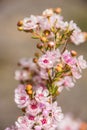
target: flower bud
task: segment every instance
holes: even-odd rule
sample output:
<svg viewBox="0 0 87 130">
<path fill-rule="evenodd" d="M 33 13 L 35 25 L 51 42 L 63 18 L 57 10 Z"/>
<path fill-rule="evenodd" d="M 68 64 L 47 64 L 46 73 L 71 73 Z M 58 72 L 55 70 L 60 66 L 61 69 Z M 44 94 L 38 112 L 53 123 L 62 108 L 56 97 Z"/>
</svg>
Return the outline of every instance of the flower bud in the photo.
<svg viewBox="0 0 87 130">
<path fill-rule="evenodd" d="M 23 21 L 21 20 L 22 21 L 18 21 L 17 26 L 22 26 L 23 25 Z"/>
<path fill-rule="evenodd" d="M 63 70 L 63 66 L 64 65 L 61 64 L 57 65 L 56 69 L 59 73 L 60 72 Z"/>
<path fill-rule="evenodd" d="M 37 46 L 37 48 L 41 49 L 43 46 L 43 44 L 42 43 L 38 43 Z"/>
<path fill-rule="evenodd" d="M 35 63 L 37 63 L 38 59 L 37 61 L 37 58 L 34 58 L 33 61 Z"/>
<path fill-rule="evenodd" d="M 49 41 L 51 42 L 48 42 L 48 46 L 50 47 L 54 47 L 55 43 L 53 41 Z"/>
<path fill-rule="evenodd" d="M 73 50 L 72 49 L 71 54 L 73 57 L 77 55 L 77 52 Z"/>
<path fill-rule="evenodd" d="M 34 91 L 30 90 L 29 89 L 28 94 L 32 95 L 30 94 L 33 94 L 33 92 Z"/>
<path fill-rule="evenodd" d="M 23 27 L 21 26 L 19 26 L 18 29 L 19 31 L 23 31 Z"/>
<path fill-rule="evenodd" d="M 47 43 L 47 38 L 43 36 L 41 39 L 41 41 L 45 43 L 46 41 Z"/>
<path fill-rule="evenodd" d="M 61 8 L 58 8 L 54 9 L 54 12 L 58 14 L 61 13 L 62 9 L 61 11 Z"/>
<path fill-rule="evenodd" d="M 49 36 L 50 35 L 50 31 L 49 30 L 45 30 L 44 32 L 45 36 Z"/>
<path fill-rule="evenodd" d="M 31 86 L 30 84 L 26 86 L 26 90 L 28 91 L 32 89 L 32 84 Z"/>
<path fill-rule="evenodd" d="M 87 32 L 83 32 L 85 39 L 86 41 L 87 39 Z"/>
<path fill-rule="evenodd" d="M 26 90 L 27 94 L 31 94 L 30 95 L 33 93 L 32 88 L 32 84 L 31 86 L 30 84 L 26 86 Z"/>
</svg>

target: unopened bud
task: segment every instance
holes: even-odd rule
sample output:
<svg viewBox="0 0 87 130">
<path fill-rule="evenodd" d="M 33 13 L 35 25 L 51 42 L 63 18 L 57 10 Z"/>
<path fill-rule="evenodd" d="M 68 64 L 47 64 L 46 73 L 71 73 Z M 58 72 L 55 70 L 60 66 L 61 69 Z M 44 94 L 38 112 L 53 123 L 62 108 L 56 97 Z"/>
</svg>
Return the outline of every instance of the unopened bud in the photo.
<svg viewBox="0 0 87 130">
<path fill-rule="evenodd" d="M 47 43 L 47 38 L 43 36 L 41 39 L 41 41 L 45 43 L 46 41 Z"/>
<path fill-rule="evenodd" d="M 54 47 L 55 43 L 53 41 L 49 41 L 51 42 L 48 42 L 48 46 L 50 47 Z"/>
<path fill-rule="evenodd" d="M 30 94 L 33 94 L 33 92 L 34 91 L 30 90 L 29 89 L 28 94 L 32 95 Z"/>
<path fill-rule="evenodd" d="M 37 61 L 37 58 L 34 58 L 33 61 L 35 63 L 37 63 L 38 59 Z"/>
<path fill-rule="evenodd" d="M 85 39 L 86 41 L 87 39 L 87 32 L 83 32 Z"/>
<path fill-rule="evenodd" d="M 19 26 L 18 29 L 19 31 L 23 31 L 23 27 L 21 26 Z"/>
<path fill-rule="evenodd" d="M 44 32 L 45 36 L 49 36 L 50 35 L 50 31 L 49 30 L 45 30 Z"/>
<path fill-rule="evenodd" d="M 43 44 L 42 43 L 38 43 L 37 46 L 37 48 L 41 49 L 43 46 Z"/>
<path fill-rule="evenodd" d="M 61 8 L 58 8 L 54 9 L 54 12 L 58 14 L 61 13 L 62 9 L 61 11 Z"/>
<path fill-rule="evenodd" d="M 76 56 L 77 54 L 77 52 L 73 50 L 72 49 L 71 54 L 72 56 Z"/>
<path fill-rule="evenodd" d="M 30 84 L 26 86 L 26 90 L 28 91 L 32 89 L 32 84 L 31 86 Z"/>
<path fill-rule="evenodd" d="M 57 71 L 60 72 L 63 70 L 63 65 L 61 64 L 59 64 L 56 68 Z"/>
<path fill-rule="evenodd" d="M 23 25 L 23 21 L 21 20 L 22 21 L 18 21 L 17 26 L 22 26 Z"/>
</svg>

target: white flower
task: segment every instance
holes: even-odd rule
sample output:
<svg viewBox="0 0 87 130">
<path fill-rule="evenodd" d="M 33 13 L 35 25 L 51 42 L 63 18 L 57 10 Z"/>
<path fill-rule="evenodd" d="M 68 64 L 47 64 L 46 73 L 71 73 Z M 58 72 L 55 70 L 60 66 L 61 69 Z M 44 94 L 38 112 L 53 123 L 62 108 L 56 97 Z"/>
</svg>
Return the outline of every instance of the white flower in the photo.
<svg viewBox="0 0 87 130">
<path fill-rule="evenodd" d="M 49 96 L 49 91 L 46 89 L 41 88 L 43 87 L 39 87 L 36 91 L 36 93 L 35 98 L 37 102 L 45 103 L 49 101 L 49 97 L 48 94 Z"/>
<path fill-rule="evenodd" d="M 52 51 L 47 51 L 46 54 L 42 55 L 39 59 L 38 62 L 39 66 L 44 69 L 49 68 L 51 68 L 55 65 L 60 61 L 60 55 L 61 57 L 59 49 L 57 49 Z"/>
<path fill-rule="evenodd" d="M 22 85 L 19 85 L 18 88 L 15 89 L 15 101 L 19 108 L 23 108 L 28 106 L 27 105 L 29 104 L 29 97 L 26 92 L 25 89 L 26 88 Z"/>
<path fill-rule="evenodd" d="M 31 101 L 28 106 L 26 110 L 26 113 L 30 114 L 34 116 L 36 116 L 39 112 L 40 114 L 41 110 L 38 103 L 34 100 L 31 100 Z"/>
<path fill-rule="evenodd" d="M 19 81 L 24 80 L 29 80 L 30 75 L 29 71 L 25 70 L 18 70 L 16 71 L 15 72 L 15 79 L 17 80 L 21 80 Z"/>
<path fill-rule="evenodd" d="M 74 83 L 72 77 L 70 76 L 65 76 L 64 78 L 60 79 L 61 80 L 55 83 L 58 87 L 59 86 L 60 89 L 59 89 L 61 93 L 62 89 L 67 88 L 65 89 L 70 90 L 68 89 L 74 87 Z"/>
<path fill-rule="evenodd" d="M 73 116 L 67 115 L 66 115 L 62 121 L 58 124 L 58 130 L 79 130 L 80 128 L 80 121 L 79 120 L 75 120 L 71 117 Z"/>
<path fill-rule="evenodd" d="M 78 57 L 78 64 L 81 69 L 86 69 L 87 68 L 87 64 L 86 60 L 83 59 L 83 55 L 82 55 Z"/>
<path fill-rule="evenodd" d="M 51 9 L 47 9 L 43 11 L 43 15 L 45 16 L 49 16 L 53 15 L 53 10 Z"/>
<path fill-rule="evenodd" d="M 34 29 L 38 26 L 37 23 L 37 18 L 33 15 L 32 15 L 28 18 L 29 17 L 24 18 L 23 23 L 23 29 L 25 30 L 29 30 Z"/>
</svg>

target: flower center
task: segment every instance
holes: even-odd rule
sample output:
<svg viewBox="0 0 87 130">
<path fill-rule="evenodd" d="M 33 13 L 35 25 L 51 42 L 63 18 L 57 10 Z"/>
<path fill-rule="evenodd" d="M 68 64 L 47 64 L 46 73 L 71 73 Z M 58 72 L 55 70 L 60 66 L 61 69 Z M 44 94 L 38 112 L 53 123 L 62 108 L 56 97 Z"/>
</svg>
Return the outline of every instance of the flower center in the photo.
<svg viewBox="0 0 87 130">
<path fill-rule="evenodd" d="M 46 59 L 42 61 L 45 63 L 48 63 L 48 60 Z"/>
</svg>

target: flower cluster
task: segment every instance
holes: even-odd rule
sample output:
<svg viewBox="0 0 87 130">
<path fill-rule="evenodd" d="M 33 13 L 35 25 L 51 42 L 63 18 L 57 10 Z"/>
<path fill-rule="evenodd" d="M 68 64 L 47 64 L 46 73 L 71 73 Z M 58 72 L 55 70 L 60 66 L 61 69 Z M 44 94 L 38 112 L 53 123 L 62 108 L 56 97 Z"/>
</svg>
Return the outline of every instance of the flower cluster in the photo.
<svg viewBox="0 0 87 130">
<path fill-rule="evenodd" d="M 69 42 L 73 43 L 77 45 L 85 41 L 87 37 L 87 33 L 81 31 L 81 29 L 72 21 L 68 22 L 64 22 L 63 18 L 60 14 L 61 10 L 60 8 L 55 8 L 57 9 L 46 9 L 40 16 L 36 16 L 32 15 L 18 22 L 18 30 L 27 32 L 32 34 L 32 38 L 37 39 L 39 39 L 39 43 L 35 46 L 40 50 L 37 54 L 36 52 L 33 59 L 24 58 L 20 60 L 18 64 L 20 68 L 20 70 L 15 71 L 15 79 L 19 81 L 19 85 L 18 86 L 15 90 L 15 101 L 17 105 L 23 112 L 23 116 L 20 116 L 16 122 L 15 121 L 15 125 L 10 128 L 6 128 L 5 130 L 45 130 L 49 129 L 52 130 L 56 130 L 57 127 L 58 129 L 59 130 L 80 130 L 80 122 L 76 122 L 76 123 L 70 118 L 65 117 L 64 120 L 63 118 L 63 114 L 61 108 L 57 103 L 56 98 L 62 91 L 65 87 L 68 90 L 74 86 L 77 79 L 81 78 L 82 69 L 86 69 L 87 67 L 87 62 L 84 60 L 83 55 L 81 55 L 77 57 L 77 52 L 73 50 L 69 51 L 68 52 L 67 45 Z M 67 126 L 68 121 L 71 122 Z M 62 118 L 63 120 L 61 123 Z"/>
</svg>

